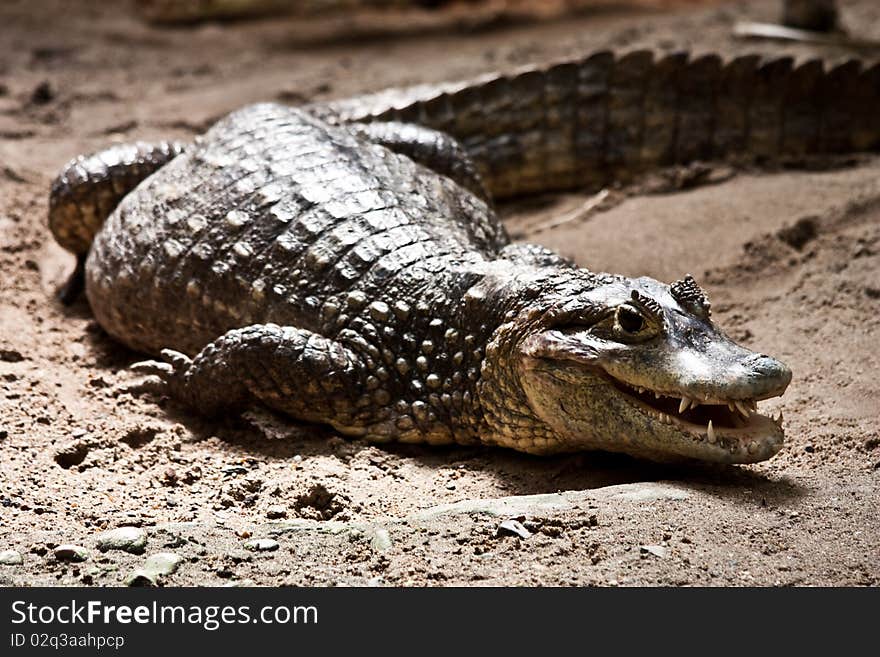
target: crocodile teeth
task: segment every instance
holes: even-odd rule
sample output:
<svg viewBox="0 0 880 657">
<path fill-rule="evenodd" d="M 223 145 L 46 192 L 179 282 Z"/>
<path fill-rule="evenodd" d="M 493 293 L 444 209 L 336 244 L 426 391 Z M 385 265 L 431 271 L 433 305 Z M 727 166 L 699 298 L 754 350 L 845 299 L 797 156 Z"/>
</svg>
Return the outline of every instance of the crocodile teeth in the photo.
<svg viewBox="0 0 880 657">
<path fill-rule="evenodd" d="M 730 411 L 732 412 L 736 412 L 736 407 L 733 402 L 728 402 L 727 404 Z"/>
<path fill-rule="evenodd" d="M 713 426 L 712 420 L 709 420 L 707 428 L 707 437 L 709 443 L 716 443 L 716 437 Z"/>
<path fill-rule="evenodd" d="M 679 414 L 681 414 L 688 409 L 689 405 L 690 405 L 691 401 L 688 397 L 682 397 L 678 410 Z"/>
<path fill-rule="evenodd" d="M 750 417 L 751 413 L 750 409 L 748 408 L 747 403 L 738 400 L 734 402 L 737 409 L 744 419 L 748 419 Z"/>
</svg>

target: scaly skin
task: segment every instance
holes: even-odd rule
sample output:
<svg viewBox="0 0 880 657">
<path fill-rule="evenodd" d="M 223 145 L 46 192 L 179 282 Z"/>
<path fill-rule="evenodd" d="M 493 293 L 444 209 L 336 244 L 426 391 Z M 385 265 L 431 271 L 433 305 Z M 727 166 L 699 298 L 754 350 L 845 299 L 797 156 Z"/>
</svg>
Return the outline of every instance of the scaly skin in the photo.
<svg viewBox="0 0 880 657">
<path fill-rule="evenodd" d="M 808 156 L 877 150 L 880 145 L 880 63 L 866 69 L 859 60 L 850 60 L 827 70 L 818 59 L 795 65 L 790 57 L 768 59 L 749 54 L 725 61 L 713 54 L 692 59 L 685 53 L 657 56 L 646 50 L 619 55 L 603 50 L 578 61 L 568 61 L 506 75 L 491 74 L 472 81 L 394 89 L 308 108 L 329 122 L 400 121 L 420 124 L 453 136 L 463 145 L 495 199 L 576 188 L 597 189 L 659 167 L 697 160 L 726 160 L 736 164 L 759 163 L 799 164 Z"/>
<path fill-rule="evenodd" d="M 654 60 L 639 53 L 618 58 L 602 52 L 582 61 L 437 91 L 425 88 L 297 109 L 258 104 L 231 114 L 149 176 L 107 166 L 99 156 L 73 162 L 52 189 L 50 225 L 63 244 L 80 255 L 94 233 L 85 268 L 87 296 L 98 321 L 113 337 L 136 349 L 165 357 L 137 365 L 154 388 L 208 415 L 232 411 L 257 401 L 302 420 L 324 423 L 366 440 L 500 445 L 538 454 L 602 448 L 653 459 L 753 462 L 771 457 L 783 445 L 781 422 L 755 413 L 755 401 L 782 394 L 792 375 L 782 363 L 734 344 L 711 322 L 705 293 L 688 277 L 669 286 L 649 278 L 632 279 L 582 270 L 540 246 L 511 244 L 487 198 L 605 183 L 611 175 L 626 178 L 652 166 L 706 156 L 753 161 L 877 147 L 879 134 L 877 70 L 849 63 L 826 74 L 819 63 L 800 66 L 745 57 L 723 65 L 715 58 Z M 101 228 L 79 218 L 73 207 L 105 207 L 120 200 Z M 171 153 L 162 145 L 138 152 Z M 87 170 L 73 179 L 67 173 L 78 166 Z"/>
<path fill-rule="evenodd" d="M 118 144 L 93 155 L 74 158 L 54 181 L 50 192 L 49 215 L 49 226 L 57 242 L 66 249 L 78 255 L 87 253 L 94 236 L 122 197 L 134 188 L 139 182 L 153 173 L 183 151 L 184 144 L 177 142 L 163 142 L 157 145 L 139 142 L 132 144 Z"/>
</svg>

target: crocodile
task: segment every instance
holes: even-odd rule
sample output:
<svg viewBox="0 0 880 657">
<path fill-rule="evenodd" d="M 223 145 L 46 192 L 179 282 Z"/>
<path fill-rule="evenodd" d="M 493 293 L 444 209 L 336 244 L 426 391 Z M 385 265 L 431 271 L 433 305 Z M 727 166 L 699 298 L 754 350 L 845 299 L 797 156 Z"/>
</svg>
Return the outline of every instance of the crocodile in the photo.
<svg viewBox="0 0 880 657">
<path fill-rule="evenodd" d="M 783 419 L 758 412 L 757 402 L 784 394 L 792 375 L 785 363 L 735 343 L 713 322 L 707 294 L 690 275 L 671 283 L 590 271 L 539 245 L 512 243 L 493 209 L 497 200 L 554 190 L 595 188 L 667 165 L 715 158 L 734 163 L 802 163 L 822 154 L 876 150 L 880 142 L 880 67 L 849 61 L 836 66 L 749 55 L 732 59 L 639 51 L 620 55 L 603 51 L 580 59 L 457 83 L 419 86 L 301 107 L 262 103 L 234 111 L 190 143 L 128 144 L 71 160 L 51 186 L 48 223 L 57 241 L 76 256 L 94 318 L 111 337 L 136 350 L 161 358 L 133 364 L 145 387 L 209 417 L 236 412 L 255 404 L 368 441 L 501 446 L 536 455 L 600 449 L 658 461 L 757 462 L 774 456 L 784 443 Z"/>
</svg>

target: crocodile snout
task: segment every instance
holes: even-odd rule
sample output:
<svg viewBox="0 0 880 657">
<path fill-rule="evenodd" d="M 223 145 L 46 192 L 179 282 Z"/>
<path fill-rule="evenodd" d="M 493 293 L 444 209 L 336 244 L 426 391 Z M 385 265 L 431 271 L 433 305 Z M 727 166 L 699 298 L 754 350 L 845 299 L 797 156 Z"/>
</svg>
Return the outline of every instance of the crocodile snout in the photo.
<svg viewBox="0 0 880 657">
<path fill-rule="evenodd" d="M 750 396 L 755 399 L 764 399 L 781 395 L 786 389 L 792 380 L 792 372 L 790 368 L 779 360 L 763 354 L 755 354 L 745 362 L 749 372 L 749 378 Z"/>
</svg>

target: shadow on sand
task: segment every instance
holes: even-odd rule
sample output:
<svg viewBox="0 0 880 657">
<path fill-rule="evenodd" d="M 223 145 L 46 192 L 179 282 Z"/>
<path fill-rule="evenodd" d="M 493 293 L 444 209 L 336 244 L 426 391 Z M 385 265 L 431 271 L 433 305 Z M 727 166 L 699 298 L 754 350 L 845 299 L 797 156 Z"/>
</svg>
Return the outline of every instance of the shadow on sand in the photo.
<svg viewBox="0 0 880 657">
<path fill-rule="evenodd" d="M 433 446 L 394 444 L 378 445 L 342 437 L 328 427 L 301 423 L 259 406 L 240 415 L 217 419 L 200 418 L 165 398 L 158 402 L 170 419 L 185 426 L 196 442 L 217 436 L 244 458 L 251 456 L 282 460 L 295 457 L 333 456 L 347 462 L 357 458 L 373 458 L 390 455 L 428 469 L 460 468 L 490 476 L 507 495 L 530 495 L 572 490 L 586 490 L 627 483 L 663 481 L 697 489 L 732 502 L 743 502 L 745 489 L 749 491 L 750 505 L 757 498 L 770 505 L 787 503 L 806 494 L 803 487 L 783 477 L 775 477 L 753 467 L 694 463 L 660 464 L 612 453 L 588 452 L 554 456 L 534 456 L 496 447 Z M 115 342 L 95 322 L 88 326 L 87 343 L 101 369 L 123 370 L 144 356 Z M 60 306 L 64 315 L 85 319 L 92 315 L 84 298 L 69 306 Z"/>
</svg>

